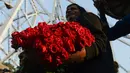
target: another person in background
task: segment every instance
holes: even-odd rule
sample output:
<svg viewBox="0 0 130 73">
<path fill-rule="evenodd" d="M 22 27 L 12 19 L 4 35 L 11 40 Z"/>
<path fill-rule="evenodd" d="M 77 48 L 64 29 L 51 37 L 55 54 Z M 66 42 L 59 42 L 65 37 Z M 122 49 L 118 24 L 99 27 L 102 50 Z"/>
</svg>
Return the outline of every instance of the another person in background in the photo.
<svg viewBox="0 0 130 73">
<path fill-rule="evenodd" d="M 117 73 L 120 71 L 117 69 L 119 69 L 119 65 L 118 62 L 114 61 L 114 68 L 116 72 Z"/>
<path fill-rule="evenodd" d="M 107 37 L 104 32 L 104 29 L 102 21 L 95 14 L 85 11 L 85 9 L 80 6 L 76 4 L 72 4 L 68 6 L 66 12 L 66 17 L 68 21 L 72 21 L 79 22 L 82 26 L 87 28 L 90 29 L 91 33 L 94 35 L 95 39 L 95 43 L 93 43 L 91 47 L 86 47 L 84 48 L 80 51 L 78 51 L 70 56 L 69 63 L 70 61 L 68 68 L 69 68 L 68 72 L 65 73 L 116 73 L 116 71 L 114 69 L 114 64 L 113 57 L 110 45 L 109 44 L 109 40 L 108 42 Z"/>
<path fill-rule="evenodd" d="M 23 51 L 22 54 L 21 52 L 19 56 L 20 60 L 20 67 L 17 71 L 16 73 L 46 73 L 44 69 L 44 65 L 42 64 L 38 64 L 37 60 L 38 61 L 40 61 L 36 58 L 39 57 L 35 55 L 37 54 L 26 52 L 27 51 Z M 29 58 L 27 54 L 32 55 L 30 60 L 30 57 L 29 59 L 30 55 Z M 33 51 L 35 50 L 30 50 Z M 33 60 L 32 58 L 33 56 Z"/>
<path fill-rule="evenodd" d="M 104 23 L 104 28 L 107 28 L 108 31 L 106 32 L 109 40 L 111 41 L 123 36 L 124 36 L 130 33 L 130 29 L 129 31 L 130 25 L 130 3 L 129 5 L 130 1 L 128 0 L 93 0 L 94 4 L 94 5 L 97 9 L 99 12 L 100 18 L 105 24 Z M 109 28 L 106 16 L 104 15 L 107 15 L 115 19 L 120 20 L 118 21 L 117 21 L 115 25 L 111 28 Z"/>
</svg>

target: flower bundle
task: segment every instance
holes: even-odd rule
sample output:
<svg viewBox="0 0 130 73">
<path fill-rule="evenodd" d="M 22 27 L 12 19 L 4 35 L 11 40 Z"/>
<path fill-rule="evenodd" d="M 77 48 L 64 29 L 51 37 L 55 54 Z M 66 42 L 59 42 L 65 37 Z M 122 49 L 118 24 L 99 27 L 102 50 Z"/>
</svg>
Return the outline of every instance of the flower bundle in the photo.
<svg viewBox="0 0 130 73">
<path fill-rule="evenodd" d="M 86 46 L 91 46 L 94 41 L 95 43 L 95 39 L 94 37 L 91 33 L 89 29 L 86 28 L 81 26 L 79 23 L 75 22 L 60 22 L 56 24 L 50 25 L 44 22 L 41 22 L 37 24 L 39 25 L 34 27 L 35 28 L 30 28 L 30 27 L 25 30 L 24 30 L 20 32 L 15 31 L 17 32 L 12 33 L 12 47 L 16 49 L 16 50 L 20 47 L 22 47 L 24 51 L 29 50 L 35 49 L 37 51 L 35 51 L 41 59 L 40 60 L 44 62 L 46 64 L 48 64 L 52 66 L 58 66 L 62 64 L 63 64 L 63 62 L 69 58 L 69 54 L 73 53 L 79 50 L 80 50 Z"/>
</svg>

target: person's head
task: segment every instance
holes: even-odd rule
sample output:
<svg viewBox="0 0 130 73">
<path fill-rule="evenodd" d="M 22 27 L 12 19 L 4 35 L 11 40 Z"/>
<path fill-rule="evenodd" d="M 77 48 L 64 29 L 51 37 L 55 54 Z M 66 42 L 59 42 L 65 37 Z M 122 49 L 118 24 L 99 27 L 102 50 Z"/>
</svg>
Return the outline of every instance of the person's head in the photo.
<svg viewBox="0 0 130 73">
<path fill-rule="evenodd" d="M 119 65 L 117 61 L 114 61 L 114 68 L 116 73 L 120 72 L 119 71 Z"/>
<path fill-rule="evenodd" d="M 20 64 L 21 67 L 24 63 L 26 56 L 24 52 L 23 52 L 19 54 Z"/>
<path fill-rule="evenodd" d="M 78 17 L 84 12 L 86 12 L 85 9 L 77 4 L 74 3 L 67 6 L 66 14 L 66 17 L 67 21 L 77 21 Z"/>
</svg>

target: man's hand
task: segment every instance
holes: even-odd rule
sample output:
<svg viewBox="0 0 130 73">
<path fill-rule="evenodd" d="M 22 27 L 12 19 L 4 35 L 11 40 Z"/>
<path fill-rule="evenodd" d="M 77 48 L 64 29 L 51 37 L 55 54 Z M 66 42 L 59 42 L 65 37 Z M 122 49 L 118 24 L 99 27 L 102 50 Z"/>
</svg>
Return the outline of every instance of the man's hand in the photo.
<svg viewBox="0 0 130 73">
<path fill-rule="evenodd" d="M 69 58 L 68 63 L 78 63 L 83 62 L 85 57 L 86 57 L 86 52 L 85 48 L 81 48 L 83 49 L 81 51 L 77 51 L 76 53 L 70 55 Z"/>
</svg>

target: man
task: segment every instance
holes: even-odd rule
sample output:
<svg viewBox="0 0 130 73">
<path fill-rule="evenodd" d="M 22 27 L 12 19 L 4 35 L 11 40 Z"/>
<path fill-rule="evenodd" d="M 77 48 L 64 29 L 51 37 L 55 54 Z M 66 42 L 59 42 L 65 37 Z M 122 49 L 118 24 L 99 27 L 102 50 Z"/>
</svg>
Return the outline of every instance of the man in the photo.
<svg viewBox="0 0 130 73">
<path fill-rule="evenodd" d="M 105 34 L 103 29 L 104 29 L 102 25 L 103 25 L 100 20 L 95 14 L 86 12 L 85 9 L 76 4 L 72 4 L 68 6 L 67 9 L 66 13 L 66 17 L 68 21 L 74 21 L 78 22 L 83 26 L 89 29 L 90 29 L 91 33 L 94 35 L 95 39 L 95 43 L 90 47 L 83 48 L 81 51 L 78 51 L 70 56 L 70 63 L 68 72 L 65 73 L 72 73 L 70 72 L 75 73 L 115 73 L 114 68 L 113 58 L 111 49 L 108 41 L 107 40 L 107 36 Z M 106 47 L 107 44 L 107 49 Z"/>
</svg>

